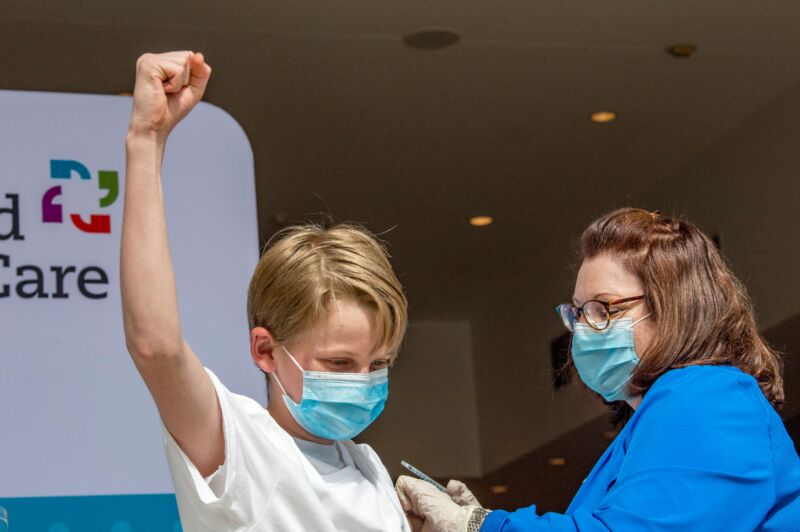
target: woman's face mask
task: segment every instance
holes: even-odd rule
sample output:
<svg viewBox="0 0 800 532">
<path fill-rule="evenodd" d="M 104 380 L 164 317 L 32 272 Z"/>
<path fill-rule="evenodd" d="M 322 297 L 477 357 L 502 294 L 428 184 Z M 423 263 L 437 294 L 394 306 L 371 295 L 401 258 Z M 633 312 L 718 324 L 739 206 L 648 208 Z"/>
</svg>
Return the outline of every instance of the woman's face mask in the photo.
<svg viewBox="0 0 800 532">
<path fill-rule="evenodd" d="M 600 394 L 608 401 L 631 400 L 626 392 L 631 376 L 640 361 L 634 346 L 634 336 L 640 352 L 648 347 L 654 339 L 655 331 L 650 323 L 638 323 L 650 315 L 643 298 L 637 297 L 646 293 L 641 280 L 627 268 L 622 258 L 611 254 L 601 254 L 584 260 L 578 272 L 573 297 L 574 304 L 596 301 L 628 301 L 604 310 L 607 317 L 599 323 L 594 315 L 595 329 L 588 325 L 586 321 L 590 316 L 582 316 L 579 322 L 574 321 L 567 326 L 573 330 L 571 351 L 573 360 L 581 378 L 588 387 Z"/>
<path fill-rule="evenodd" d="M 583 323 L 576 323 L 572 339 L 571 354 L 577 370 L 583 382 L 590 388 L 601 395 L 607 402 L 633 399 L 625 392 L 632 374 L 640 359 L 634 350 L 634 326 L 649 316 L 649 314 L 635 321 L 630 318 L 623 318 L 611 321 L 606 329 L 599 331 Z"/>
</svg>

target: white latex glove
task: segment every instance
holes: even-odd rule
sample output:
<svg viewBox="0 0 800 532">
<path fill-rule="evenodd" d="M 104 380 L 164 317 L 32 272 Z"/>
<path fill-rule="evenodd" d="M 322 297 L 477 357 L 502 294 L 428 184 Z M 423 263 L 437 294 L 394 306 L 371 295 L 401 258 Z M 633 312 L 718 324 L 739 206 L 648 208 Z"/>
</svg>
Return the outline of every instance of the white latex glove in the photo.
<svg viewBox="0 0 800 532">
<path fill-rule="evenodd" d="M 473 506 L 482 507 L 479 501 L 463 482 L 456 480 L 450 480 L 446 487 L 446 492 L 454 502 L 461 506 Z"/>
<path fill-rule="evenodd" d="M 395 487 L 400 501 L 403 508 L 410 516 L 409 520 L 415 532 L 464 532 L 471 514 L 475 506 L 461 506 L 452 501 L 447 493 L 442 492 L 428 482 L 407 476 L 399 476 Z M 422 522 L 414 517 L 421 518 Z"/>
</svg>

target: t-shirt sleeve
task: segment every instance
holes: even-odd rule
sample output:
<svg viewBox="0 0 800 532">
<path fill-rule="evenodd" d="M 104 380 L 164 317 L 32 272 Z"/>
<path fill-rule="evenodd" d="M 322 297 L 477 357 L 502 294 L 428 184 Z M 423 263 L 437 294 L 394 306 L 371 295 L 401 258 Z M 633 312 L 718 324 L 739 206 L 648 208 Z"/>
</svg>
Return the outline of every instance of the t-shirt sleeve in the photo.
<svg viewBox="0 0 800 532">
<path fill-rule="evenodd" d="M 261 407 L 255 402 L 231 393 L 211 371 L 207 370 L 216 390 L 222 414 L 225 449 L 225 460 L 218 470 L 205 479 L 168 431 L 163 427 L 165 449 L 184 528 L 189 529 L 187 522 L 202 522 L 205 529 L 238 531 L 248 529 L 264 512 L 270 497 L 283 471 L 280 451 L 265 435 L 265 427 L 253 427 L 253 414 L 265 414 L 256 410 Z"/>
<path fill-rule="evenodd" d="M 373 448 L 367 444 L 357 444 L 357 447 L 363 454 L 375 470 L 377 476 L 378 488 L 380 491 L 378 503 L 381 507 L 381 511 L 387 523 L 397 524 L 397 526 L 387 526 L 387 530 L 394 529 L 411 530 L 411 526 L 408 523 L 406 515 L 401 506 L 390 475 L 383 462 Z"/>
<path fill-rule="evenodd" d="M 385 466 L 377 453 L 370 445 L 363 443 L 355 445 L 363 454 L 375 469 L 379 482 L 392 487 L 392 492 L 394 492 L 394 486 L 390 476 Z"/>
<path fill-rule="evenodd" d="M 755 381 L 731 368 L 691 369 L 663 386 L 653 387 L 633 419 L 625 458 L 617 475 L 609 484 L 607 494 L 596 508 L 579 508 L 571 515 L 549 514 L 537 515 L 534 507 L 512 512 L 498 512 L 488 515 L 481 532 L 514 532 L 546 530 L 738 530 L 752 530 L 757 528 L 774 502 L 774 477 L 766 412 Z"/>
</svg>

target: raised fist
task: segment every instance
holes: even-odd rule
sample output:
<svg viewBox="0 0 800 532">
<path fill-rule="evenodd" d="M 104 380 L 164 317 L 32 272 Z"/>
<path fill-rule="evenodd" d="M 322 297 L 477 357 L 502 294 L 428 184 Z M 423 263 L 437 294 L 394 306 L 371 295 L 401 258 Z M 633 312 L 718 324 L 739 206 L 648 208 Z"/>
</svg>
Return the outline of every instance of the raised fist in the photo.
<svg viewBox="0 0 800 532">
<path fill-rule="evenodd" d="M 211 67 L 206 64 L 202 54 L 189 51 L 182 51 L 159 54 L 144 54 L 137 61 L 132 115 L 128 131 L 133 134 L 155 135 L 161 140 L 165 140 L 170 131 L 180 122 L 202 98 L 211 73 Z"/>
</svg>

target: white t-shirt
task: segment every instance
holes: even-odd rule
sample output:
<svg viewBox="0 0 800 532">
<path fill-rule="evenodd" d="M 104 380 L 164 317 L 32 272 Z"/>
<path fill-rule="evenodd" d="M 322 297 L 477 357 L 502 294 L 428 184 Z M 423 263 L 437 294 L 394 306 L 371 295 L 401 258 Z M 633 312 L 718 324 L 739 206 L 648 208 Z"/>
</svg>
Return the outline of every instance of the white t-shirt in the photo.
<svg viewBox="0 0 800 532">
<path fill-rule="evenodd" d="M 350 531 L 355 532 L 409 532 L 410 528 L 394 491 L 391 478 L 375 452 L 366 444 L 356 444 L 349 440 L 326 445 L 294 439 L 274 421 L 266 409 L 250 398 L 232 393 L 207 369 L 217 392 L 222 411 L 225 446 L 225 463 L 216 472 L 205 480 L 165 428 L 164 437 L 167 458 L 173 481 L 183 529 L 187 532 L 259 532 L 263 531 L 310 532 Z"/>
</svg>

